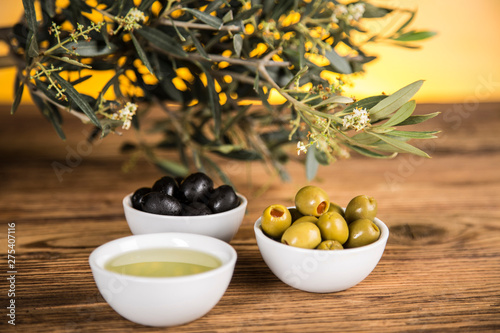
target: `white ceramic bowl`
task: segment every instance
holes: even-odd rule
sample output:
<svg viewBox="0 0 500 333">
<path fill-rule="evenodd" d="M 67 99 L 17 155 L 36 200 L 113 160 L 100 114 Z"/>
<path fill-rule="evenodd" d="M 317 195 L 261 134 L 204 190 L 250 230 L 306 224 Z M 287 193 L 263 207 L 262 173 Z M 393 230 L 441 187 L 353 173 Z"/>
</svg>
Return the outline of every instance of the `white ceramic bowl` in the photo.
<svg viewBox="0 0 500 333">
<path fill-rule="evenodd" d="M 234 209 L 224 212 L 215 214 L 199 216 L 173 216 L 153 214 L 138 210 L 132 207 L 131 202 L 131 197 L 132 193 L 123 198 L 124 213 L 130 229 L 132 233 L 136 235 L 141 234 L 169 232 L 194 233 L 214 237 L 229 243 L 237 232 L 243 220 L 247 204 L 247 200 L 242 194 L 237 194 L 240 200 L 240 205 Z"/>
<path fill-rule="evenodd" d="M 114 240 L 98 247 L 90 255 L 89 262 L 97 287 L 104 298 L 115 311 L 128 320 L 139 324 L 151 326 L 172 326 L 185 324 L 201 317 L 210 311 L 219 301 L 230 283 L 237 257 L 236 251 L 227 243 L 211 237 L 193 234 L 173 233 L 156 233 L 158 234 L 135 235 Z M 126 252 L 131 251 L 151 248 L 180 248 L 201 251 L 212 255 L 220 259 L 222 265 L 210 271 L 192 275 L 177 277 L 141 277 L 119 274 L 103 268 L 108 260 Z"/>
<path fill-rule="evenodd" d="M 266 236 L 261 228 L 261 217 L 254 223 L 254 231 L 260 252 L 265 262 L 274 274 L 283 282 L 294 288 L 310 292 L 323 293 L 336 292 L 348 289 L 359 283 L 367 277 L 377 265 L 384 251 L 389 235 L 389 230 L 383 222 L 376 218 L 374 221 L 381 231 L 381 235 L 377 241 L 369 245 L 357 248 L 329 251 L 325 250 L 303 249 L 283 244 Z"/>
</svg>

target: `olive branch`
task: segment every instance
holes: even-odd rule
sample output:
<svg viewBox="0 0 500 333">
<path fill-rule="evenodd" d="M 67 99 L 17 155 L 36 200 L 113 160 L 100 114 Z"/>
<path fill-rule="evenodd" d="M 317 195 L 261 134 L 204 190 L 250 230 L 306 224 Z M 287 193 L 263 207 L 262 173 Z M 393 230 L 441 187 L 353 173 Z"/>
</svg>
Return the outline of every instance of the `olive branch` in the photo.
<svg viewBox="0 0 500 333">
<path fill-rule="evenodd" d="M 143 133 L 135 143 L 126 142 L 127 150 L 135 150 L 134 162 L 138 152 L 168 174 L 182 176 L 194 169 L 217 175 L 225 182 L 231 182 L 214 157 L 243 161 L 260 160 L 271 166 L 285 181 L 288 177 L 285 162 L 304 154 L 307 177 L 312 180 L 319 165 L 327 165 L 354 152 L 373 158 L 392 158 L 403 152 L 428 157 L 426 153 L 410 144 L 409 140 L 435 138 L 436 131 L 404 131 L 401 126 L 420 124 L 438 114 L 413 115 L 416 105 L 412 99 L 424 81 L 414 82 L 390 95 L 379 95 L 360 100 L 342 95 L 344 83 L 376 57 L 364 53 L 363 46 L 369 43 L 385 43 L 414 48 L 419 47 L 415 42 L 431 37 L 435 33 L 408 29 L 416 14 L 405 9 L 376 6 L 364 0 L 347 4 L 326 0 L 309 1 L 229 0 L 198 1 L 194 0 L 142 0 L 138 5 L 131 0 L 100 0 L 93 4 L 80 0 L 71 0 L 69 6 L 57 8 L 54 0 L 40 1 L 41 14 L 35 12 L 35 0 L 23 0 L 26 16 L 17 26 L 0 30 L 0 37 L 10 46 L 11 54 L 0 61 L 0 65 L 18 67 L 12 114 L 18 107 L 26 87 L 34 102 L 53 125 L 59 136 L 64 139 L 61 111 L 66 111 L 96 128 L 102 137 L 131 127 Z M 391 33 L 370 31 L 363 26 L 364 20 L 378 20 L 391 15 L 406 16 L 406 20 Z M 77 85 L 92 79 L 94 72 L 111 70 L 115 74 L 91 96 L 81 93 Z M 158 106 L 165 117 L 146 128 L 143 122 L 151 106 Z M 141 140 L 151 131 L 164 134 L 160 141 Z M 175 160 L 163 156 L 163 150 L 177 150 L 179 158 Z M 285 101 L 280 104 L 272 103 L 273 94 Z M 345 56 L 338 51 L 340 47 L 349 50 Z"/>
</svg>

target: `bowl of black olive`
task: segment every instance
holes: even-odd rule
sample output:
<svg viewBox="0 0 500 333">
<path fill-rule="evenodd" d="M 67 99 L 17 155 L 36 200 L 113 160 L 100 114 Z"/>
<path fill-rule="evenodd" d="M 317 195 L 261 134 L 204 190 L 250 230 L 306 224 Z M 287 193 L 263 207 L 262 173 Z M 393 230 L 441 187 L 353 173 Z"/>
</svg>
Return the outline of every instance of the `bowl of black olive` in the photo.
<svg viewBox="0 0 500 333">
<path fill-rule="evenodd" d="M 229 243 L 238 230 L 243 220 L 247 204 L 247 200 L 244 196 L 236 192 L 231 185 L 222 185 L 215 187 L 212 179 L 201 171 L 180 179 L 167 176 L 161 177 L 150 187 L 142 187 L 127 195 L 123 200 L 124 213 L 132 234 L 141 234 L 171 232 L 178 232 L 200 234 L 217 238 Z"/>
</svg>

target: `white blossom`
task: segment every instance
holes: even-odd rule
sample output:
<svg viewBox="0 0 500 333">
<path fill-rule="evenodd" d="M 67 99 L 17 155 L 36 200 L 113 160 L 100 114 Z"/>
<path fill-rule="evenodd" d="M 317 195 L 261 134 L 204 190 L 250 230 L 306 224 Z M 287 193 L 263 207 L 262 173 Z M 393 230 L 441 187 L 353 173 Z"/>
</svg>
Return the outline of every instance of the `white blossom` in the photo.
<svg viewBox="0 0 500 333">
<path fill-rule="evenodd" d="M 138 23 L 146 21 L 145 20 L 145 16 L 143 12 L 136 8 L 131 8 L 125 17 L 119 18 L 115 18 L 116 20 L 120 25 L 119 27 L 115 32 L 119 29 L 122 28 L 126 31 L 131 31 L 135 29 L 140 29 L 142 26 Z"/>
<path fill-rule="evenodd" d="M 131 121 L 137 110 L 137 105 L 134 103 L 127 102 L 125 106 L 121 109 L 116 112 L 116 113 L 112 114 L 111 119 L 118 120 L 122 121 L 123 123 L 122 128 L 127 130 L 129 129 L 131 125 Z"/>
<path fill-rule="evenodd" d="M 301 155 L 300 154 L 301 151 L 305 153 L 307 152 L 307 147 L 305 146 L 303 142 L 299 141 L 297 143 L 297 155 Z"/>
<path fill-rule="evenodd" d="M 134 21 L 139 22 L 144 22 L 145 20 L 145 16 L 143 12 L 136 8 L 131 8 L 133 9 L 130 9 L 127 15 L 128 16 L 130 16 Z"/>
<path fill-rule="evenodd" d="M 355 3 L 357 4 L 352 4 L 347 7 L 349 14 L 353 17 L 351 18 L 357 21 L 362 17 L 365 11 L 365 5 L 361 3 Z"/>
<path fill-rule="evenodd" d="M 343 122 L 343 126 L 346 128 L 352 127 L 353 128 L 357 131 L 361 130 L 367 126 L 369 125 L 370 121 L 369 115 L 367 110 L 365 109 L 367 108 L 358 109 L 360 108 L 355 108 L 352 113 L 345 116 L 344 115 Z"/>
<path fill-rule="evenodd" d="M 365 5 L 361 3 L 357 3 L 355 4 L 351 4 L 347 5 L 337 4 L 334 9 L 331 19 L 333 23 L 337 23 L 341 20 L 347 23 L 354 20 L 357 21 L 362 17 L 365 11 Z"/>
<path fill-rule="evenodd" d="M 335 6 L 334 13 L 336 17 L 341 17 L 347 14 L 348 12 L 348 10 L 346 6 L 341 4 L 339 4 Z"/>
<path fill-rule="evenodd" d="M 348 128 L 352 126 L 354 122 L 353 119 L 353 115 L 351 114 L 352 115 L 348 115 L 344 116 L 343 121 L 343 126 L 347 128 Z"/>
</svg>

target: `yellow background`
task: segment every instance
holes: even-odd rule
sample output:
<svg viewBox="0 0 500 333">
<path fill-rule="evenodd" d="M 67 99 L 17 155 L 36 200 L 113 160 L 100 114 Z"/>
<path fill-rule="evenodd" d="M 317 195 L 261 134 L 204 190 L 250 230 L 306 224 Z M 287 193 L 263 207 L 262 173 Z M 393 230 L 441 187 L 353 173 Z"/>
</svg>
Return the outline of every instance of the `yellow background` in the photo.
<svg viewBox="0 0 500 333">
<path fill-rule="evenodd" d="M 422 49 L 412 50 L 386 45 L 371 45 L 365 48 L 368 54 L 378 55 L 379 59 L 366 66 L 366 73 L 353 79 L 353 87 L 346 89 L 346 94 L 360 98 L 385 92 L 389 94 L 414 81 L 424 78 L 426 82 L 416 96 L 417 102 L 424 103 L 451 103 L 500 101 L 500 62 L 498 58 L 500 53 L 500 0 L 480 0 L 476 1 L 450 0 L 377 0 L 377 4 L 418 10 L 417 16 L 410 28 L 438 31 L 438 35 L 422 43 Z M 0 0 L 1 7 L 0 16 L 0 26 L 8 26 L 16 22 L 23 14 L 22 0 Z M 14 70 L 10 69 L 0 69 L 0 102 L 12 103 Z M 0 51 L 3 55 L 7 49 L 0 44 Z M 29 102 L 28 94 L 24 95 L 23 102 Z"/>
</svg>

